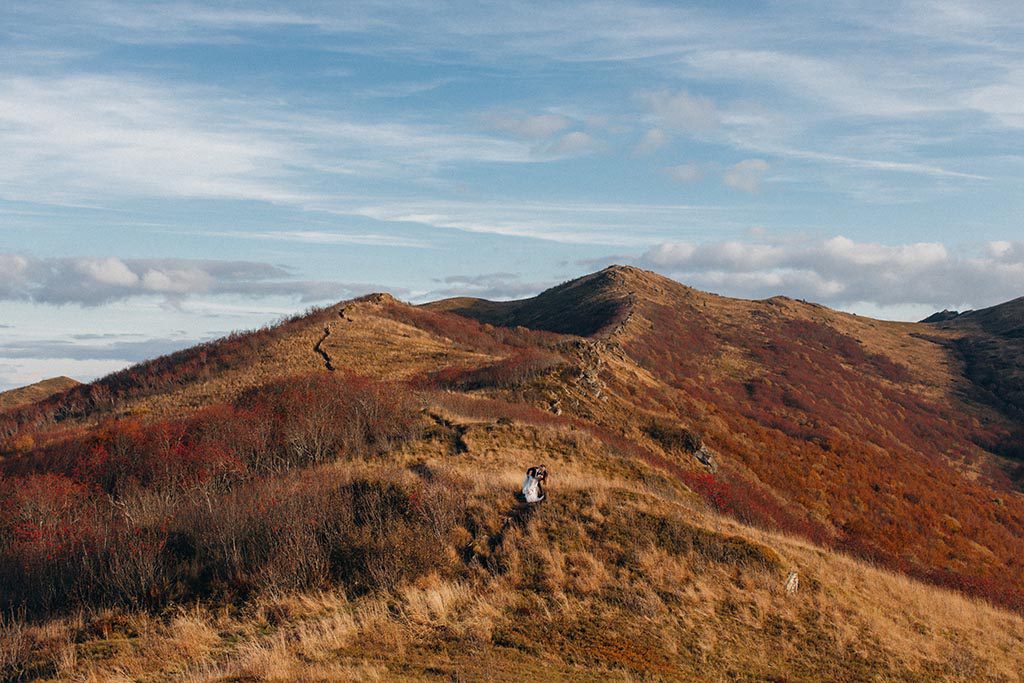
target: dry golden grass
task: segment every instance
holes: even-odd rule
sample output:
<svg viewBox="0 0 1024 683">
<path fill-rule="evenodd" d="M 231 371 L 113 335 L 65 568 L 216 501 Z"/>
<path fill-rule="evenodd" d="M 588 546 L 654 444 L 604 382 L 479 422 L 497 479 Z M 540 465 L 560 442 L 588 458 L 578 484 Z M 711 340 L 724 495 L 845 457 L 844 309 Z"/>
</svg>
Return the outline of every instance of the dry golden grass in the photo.
<svg viewBox="0 0 1024 683">
<path fill-rule="evenodd" d="M 424 462 L 475 480 L 468 492 L 484 533 L 502 536 L 490 553 L 505 568 L 495 573 L 478 568 L 447 575 L 432 573 L 388 592 L 351 597 L 336 591 L 263 595 L 249 604 L 230 608 L 196 605 L 153 614 L 109 610 L 30 625 L 5 623 L 0 655 L 30 661 L 43 679 L 77 681 L 139 680 L 172 681 L 522 680 L 523 676 L 556 680 L 1015 681 L 1023 679 L 1024 619 L 990 606 L 821 549 L 799 539 L 751 528 L 709 513 L 691 496 L 677 493 L 650 470 L 635 476 L 593 442 L 578 440 L 579 457 L 568 461 L 554 446 L 569 435 L 559 429 L 506 424 L 497 442 L 513 444 L 507 452 L 490 443 L 497 426 L 475 421 L 468 433 L 479 432 L 469 452 L 460 456 L 437 454 L 425 443 L 380 460 L 327 465 L 341 476 L 389 471 L 396 477 L 417 477 L 407 466 Z M 726 544 L 736 537 L 778 555 L 777 566 L 746 563 L 710 548 L 686 551 L 647 542 L 638 521 L 645 516 L 701 531 L 706 542 Z M 525 524 L 503 529 L 503 516 L 515 505 L 511 494 L 521 483 L 521 465 L 543 455 L 553 466 L 552 495 Z M 782 584 L 790 570 L 800 573 L 799 592 L 787 595 Z"/>
<path fill-rule="evenodd" d="M 0 392 L 0 410 L 5 410 L 35 403 L 55 394 L 66 390 L 79 384 L 79 382 L 69 377 L 62 376 L 42 380 L 32 384 L 5 391 Z"/>
<path fill-rule="evenodd" d="M 48 649 L 37 654 L 52 659 L 51 680 L 326 680 L 512 680 L 525 673 L 560 680 L 599 678 L 687 680 L 758 680 L 772 676 L 800 680 L 1019 680 L 1022 675 L 1018 654 L 1024 645 L 1021 620 L 977 603 L 848 561 L 827 559 L 805 565 L 798 548 L 794 560 L 812 587 L 794 596 L 783 593 L 778 577 L 748 572 L 735 573 L 648 549 L 637 558 L 637 568 L 650 578 L 645 584 L 629 583 L 584 551 L 576 551 L 590 563 L 583 574 L 560 568 L 581 560 L 547 550 L 543 592 L 524 591 L 513 575 L 478 585 L 434 579 L 421 586 L 405 586 L 396 593 L 351 601 L 333 594 L 297 595 L 264 600 L 250 613 L 230 617 L 200 610 L 168 622 L 131 614 L 137 633 L 73 643 L 75 629 L 65 628 L 65 642 L 58 642 L 50 625 Z M 33 639 L 42 635 L 36 627 L 27 627 Z"/>
</svg>

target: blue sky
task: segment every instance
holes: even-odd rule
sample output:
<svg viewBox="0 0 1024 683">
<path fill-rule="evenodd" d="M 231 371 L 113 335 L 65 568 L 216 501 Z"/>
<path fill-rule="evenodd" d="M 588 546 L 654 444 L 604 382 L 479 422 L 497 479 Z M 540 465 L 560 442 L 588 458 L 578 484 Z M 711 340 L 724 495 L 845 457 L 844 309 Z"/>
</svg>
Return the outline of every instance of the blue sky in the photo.
<svg viewBox="0 0 1024 683">
<path fill-rule="evenodd" d="M 603 2 L 528 3 L 348 2 L 225 3 L 13 0 L 0 6 L 0 389 L 63 373 L 85 380 L 135 361 L 314 305 L 382 289 L 414 302 L 463 293 L 501 299 L 524 296 L 613 262 L 639 264 L 709 291 L 754 298 L 785 294 L 883 318 L 914 319 L 940 308 L 982 307 L 1024 294 L 1024 8 L 1016 2 L 807 2 L 653 3 Z"/>
</svg>

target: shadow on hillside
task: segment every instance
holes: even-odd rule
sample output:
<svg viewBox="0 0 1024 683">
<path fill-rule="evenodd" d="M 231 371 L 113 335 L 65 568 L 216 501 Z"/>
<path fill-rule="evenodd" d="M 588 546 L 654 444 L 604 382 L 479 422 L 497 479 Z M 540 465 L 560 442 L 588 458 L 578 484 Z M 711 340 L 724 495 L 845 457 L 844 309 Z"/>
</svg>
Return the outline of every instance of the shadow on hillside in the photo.
<svg viewBox="0 0 1024 683">
<path fill-rule="evenodd" d="M 521 493 L 516 493 L 516 503 L 502 518 L 502 522 L 499 531 L 491 536 L 488 541 L 488 549 L 493 553 L 503 545 L 507 533 L 511 528 L 525 529 L 531 520 L 537 513 L 546 500 L 538 503 L 527 503 L 523 498 Z"/>
</svg>

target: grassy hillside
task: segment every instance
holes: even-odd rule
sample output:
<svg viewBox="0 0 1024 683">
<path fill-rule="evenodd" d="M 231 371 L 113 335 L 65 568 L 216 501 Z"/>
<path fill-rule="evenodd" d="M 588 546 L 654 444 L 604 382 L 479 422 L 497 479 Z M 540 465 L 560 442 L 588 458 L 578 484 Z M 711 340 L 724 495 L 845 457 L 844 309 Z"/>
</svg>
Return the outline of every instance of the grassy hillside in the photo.
<svg viewBox="0 0 1024 683">
<path fill-rule="evenodd" d="M 1021 432 L 1015 415 L 978 396 L 981 386 L 958 350 L 970 341 L 959 327 L 883 322 L 845 314 L 781 297 L 755 303 L 705 294 L 636 268 L 612 268 L 559 288 L 562 292 L 626 302 L 607 322 L 587 325 L 603 329 L 605 403 L 586 416 L 643 444 L 637 411 L 658 414 L 694 427 L 721 456 L 722 468 L 706 492 L 715 493 L 721 510 L 740 513 L 749 522 L 774 525 L 928 580 L 959 587 L 1021 609 L 1024 605 L 1024 503 L 1018 489 L 1018 462 L 1003 456 Z M 1008 344 L 988 336 L 987 343 L 1001 354 L 1013 354 L 1012 330 L 1019 301 L 961 317 L 973 321 L 1002 321 L 995 332 L 1011 334 Z M 557 319 L 548 293 L 514 305 L 534 319 Z M 996 372 L 1000 385 L 985 385 L 987 393 L 1011 401 L 1023 385 L 1013 373 Z"/>
<path fill-rule="evenodd" d="M 0 649 L 0 673 L 8 679 L 285 680 L 496 680 L 531 676 L 554 680 L 1020 680 L 1024 618 L 990 603 L 1020 609 L 1021 501 L 997 456 L 977 444 L 1013 423 L 987 403 L 973 403 L 945 329 L 872 321 L 785 299 L 749 303 L 707 295 L 638 270 L 607 270 L 512 306 L 466 302 L 415 308 L 378 294 L 144 364 L 55 399 L 4 413 L 0 489 Z M 547 502 L 525 509 L 513 498 L 526 467 L 542 462 L 553 472 Z M 465 315 L 504 308 L 506 317 L 481 323 Z M 785 590 L 794 571 L 800 587 Z"/>
<path fill-rule="evenodd" d="M 0 411 L 30 405 L 79 385 L 78 381 L 68 377 L 61 376 L 47 379 L 22 387 L 0 392 Z"/>
</svg>

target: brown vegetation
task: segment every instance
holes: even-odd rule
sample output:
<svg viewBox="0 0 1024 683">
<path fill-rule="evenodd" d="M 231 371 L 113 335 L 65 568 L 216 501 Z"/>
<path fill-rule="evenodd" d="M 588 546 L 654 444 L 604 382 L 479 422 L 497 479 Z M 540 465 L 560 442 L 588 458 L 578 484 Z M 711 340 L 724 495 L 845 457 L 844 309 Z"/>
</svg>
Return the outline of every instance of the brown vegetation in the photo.
<svg viewBox="0 0 1024 683">
<path fill-rule="evenodd" d="M 71 378 L 62 376 L 47 379 L 22 387 L 0 392 L 0 411 L 5 411 L 10 409 L 32 404 L 77 386 L 79 382 Z"/>
</svg>

